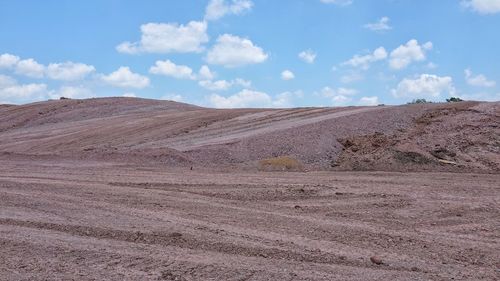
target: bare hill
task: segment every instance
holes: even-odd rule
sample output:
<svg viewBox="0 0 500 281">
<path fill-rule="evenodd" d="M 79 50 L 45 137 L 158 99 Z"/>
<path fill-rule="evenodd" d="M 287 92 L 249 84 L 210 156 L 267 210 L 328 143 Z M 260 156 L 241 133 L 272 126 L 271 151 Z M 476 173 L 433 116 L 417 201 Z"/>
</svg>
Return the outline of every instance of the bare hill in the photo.
<svg viewBox="0 0 500 281">
<path fill-rule="evenodd" d="M 256 169 L 260 160 L 283 156 L 297 159 L 307 169 L 368 170 L 384 170 L 407 171 L 434 170 L 456 171 L 469 170 L 491 172 L 500 170 L 500 103 L 462 102 L 458 103 L 368 107 L 274 109 L 237 109 L 225 110 L 204 108 L 175 102 L 130 98 L 105 98 L 82 100 L 56 100 L 25 105 L 0 107 L 0 157 L 54 157 L 99 159 L 114 161 L 159 163 L 179 166 L 200 166 L 212 168 L 232 167 Z"/>
</svg>

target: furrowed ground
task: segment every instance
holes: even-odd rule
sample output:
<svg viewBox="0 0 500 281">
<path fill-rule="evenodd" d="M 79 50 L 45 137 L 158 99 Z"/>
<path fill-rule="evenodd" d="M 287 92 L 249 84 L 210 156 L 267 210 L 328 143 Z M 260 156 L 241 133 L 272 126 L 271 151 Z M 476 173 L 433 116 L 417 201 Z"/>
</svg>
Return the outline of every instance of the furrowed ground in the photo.
<svg viewBox="0 0 500 281">
<path fill-rule="evenodd" d="M 210 109 L 175 102 L 127 98 L 104 98 L 81 100 L 66 99 L 15 106 L 0 106 L 0 280 L 358 280 L 500 280 L 500 102 L 470 102 L 364 107 L 272 109 Z"/>
<path fill-rule="evenodd" d="M 498 184 L 500 176 L 483 174 L 356 172 L 213 172 L 84 161 L 38 161 L 1 159 L 0 176 L 0 280 L 396 280 L 493 280 L 499 277 L 500 230 L 498 225 L 500 194 Z M 375 255 L 384 263 L 377 265 L 369 260 Z"/>
</svg>

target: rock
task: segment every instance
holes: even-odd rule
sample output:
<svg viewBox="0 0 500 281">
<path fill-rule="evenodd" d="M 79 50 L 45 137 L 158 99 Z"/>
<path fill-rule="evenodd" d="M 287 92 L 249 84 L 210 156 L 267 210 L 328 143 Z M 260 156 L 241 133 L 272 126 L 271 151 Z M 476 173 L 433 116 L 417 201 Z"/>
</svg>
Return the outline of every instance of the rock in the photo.
<svg viewBox="0 0 500 281">
<path fill-rule="evenodd" d="M 182 234 L 177 232 L 173 232 L 172 234 L 171 232 L 169 236 L 173 238 L 179 238 L 183 236 Z"/>
<path fill-rule="evenodd" d="M 384 264 L 384 263 L 380 257 L 376 256 L 372 256 L 371 258 L 370 256 L 370 261 L 375 264 L 377 265 L 381 265 Z"/>
</svg>

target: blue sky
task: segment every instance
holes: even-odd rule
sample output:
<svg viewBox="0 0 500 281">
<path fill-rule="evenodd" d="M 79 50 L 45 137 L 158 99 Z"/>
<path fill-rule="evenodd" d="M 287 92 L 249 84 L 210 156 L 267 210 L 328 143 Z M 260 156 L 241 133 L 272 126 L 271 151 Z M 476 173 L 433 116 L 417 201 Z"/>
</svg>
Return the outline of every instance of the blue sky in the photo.
<svg viewBox="0 0 500 281">
<path fill-rule="evenodd" d="M 439 101 L 451 96 L 477 100 L 500 100 L 500 0 L 381 0 L 377 1 L 361 0 L 198 0 L 188 1 L 48 0 L 14 1 L 0 0 L 0 103 L 26 103 L 64 96 L 75 98 L 114 96 L 128 96 L 176 100 L 211 107 L 273 107 L 402 104 L 417 98 Z"/>
</svg>

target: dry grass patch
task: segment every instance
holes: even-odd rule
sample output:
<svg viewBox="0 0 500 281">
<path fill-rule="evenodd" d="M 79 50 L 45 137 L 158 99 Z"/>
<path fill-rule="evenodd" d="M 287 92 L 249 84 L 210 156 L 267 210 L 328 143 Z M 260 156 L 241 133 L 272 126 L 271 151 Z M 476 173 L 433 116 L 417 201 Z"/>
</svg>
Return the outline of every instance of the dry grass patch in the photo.
<svg viewBox="0 0 500 281">
<path fill-rule="evenodd" d="M 304 168 L 302 164 L 297 160 L 291 157 L 287 156 L 279 156 L 281 157 L 277 157 L 265 159 L 259 161 L 259 170 L 270 171 L 302 171 Z"/>
</svg>

